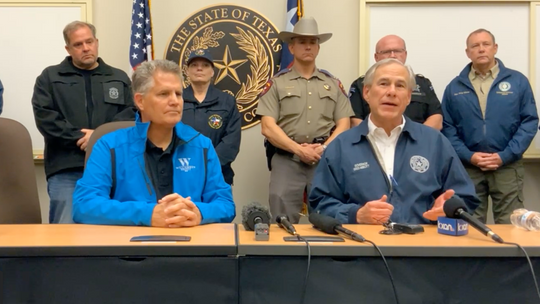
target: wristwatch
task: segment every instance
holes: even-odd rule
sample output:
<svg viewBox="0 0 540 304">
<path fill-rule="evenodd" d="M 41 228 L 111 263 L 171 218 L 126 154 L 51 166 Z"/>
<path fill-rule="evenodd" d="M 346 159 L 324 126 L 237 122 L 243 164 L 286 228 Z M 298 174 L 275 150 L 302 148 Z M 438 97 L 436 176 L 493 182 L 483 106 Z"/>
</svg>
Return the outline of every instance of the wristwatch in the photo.
<svg viewBox="0 0 540 304">
<path fill-rule="evenodd" d="M 322 145 L 323 151 L 326 150 L 327 146 L 328 145 L 324 144 Z"/>
</svg>

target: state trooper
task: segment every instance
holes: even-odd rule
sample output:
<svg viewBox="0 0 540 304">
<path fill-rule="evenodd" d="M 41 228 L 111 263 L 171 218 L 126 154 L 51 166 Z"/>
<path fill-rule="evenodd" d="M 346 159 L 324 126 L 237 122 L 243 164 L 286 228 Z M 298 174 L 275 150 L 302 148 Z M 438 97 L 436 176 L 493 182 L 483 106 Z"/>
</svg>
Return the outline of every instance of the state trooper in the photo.
<svg viewBox="0 0 540 304">
<path fill-rule="evenodd" d="M 316 20 L 311 17 L 305 17 L 296 24 L 292 32 L 282 31 L 279 35 L 282 40 L 288 43 L 289 50 L 294 58 L 292 67 L 277 74 L 267 83 L 260 97 L 257 114 L 261 116 L 262 133 L 271 145 L 276 148 L 276 152 L 271 158 L 271 172 L 269 194 L 270 209 L 273 215 L 286 214 L 292 223 L 298 223 L 302 206 L 304 189 L 308 188 L 317 164 L 327 146 L 337 135 L 350 128 L 350 117 L 354 115 L 345 91 L 340 81 L 328 72 L 317 68 L 315 61 L 320 49 L 320 45 L 331 38 L 331 33 L 319 33 Z"/>
</svg>

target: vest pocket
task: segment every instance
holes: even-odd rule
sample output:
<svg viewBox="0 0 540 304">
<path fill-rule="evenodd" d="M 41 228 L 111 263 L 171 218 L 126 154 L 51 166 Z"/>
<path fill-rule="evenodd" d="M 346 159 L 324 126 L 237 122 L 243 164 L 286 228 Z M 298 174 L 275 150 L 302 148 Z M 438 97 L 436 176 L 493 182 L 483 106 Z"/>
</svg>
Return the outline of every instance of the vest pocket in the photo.
<svg viewBox="0 0 540 304">
<path fill-rule="evenodd" d="M 124 105 L 125 103 L 124 92 L 124 86 L 122 82 L 116 81 L 113 81 L 109 82 L 103 83 L 103 87 L 104 101 L 107 103 L 120 105 Z"/>
</svg>

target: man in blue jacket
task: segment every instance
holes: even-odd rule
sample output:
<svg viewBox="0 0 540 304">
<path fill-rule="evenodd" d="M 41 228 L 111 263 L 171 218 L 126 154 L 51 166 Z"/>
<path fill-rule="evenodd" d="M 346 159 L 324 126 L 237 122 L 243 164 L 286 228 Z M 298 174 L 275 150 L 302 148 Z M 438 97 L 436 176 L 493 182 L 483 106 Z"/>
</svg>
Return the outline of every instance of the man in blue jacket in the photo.
<svg viewBox="0 0 540 304">
<path fill-rule="evenodd" d="M 520 72 L 506 68 L 500 60 L 495 57 L 498 48 L 493 34 L 484 29 L 479 29 L 468 35 L 466 53 L 471 61 L 462 71 L 446 88 L 442 102 L 444 122 L 442 132 L 449 139 L 474 183 L 481 204 L 476 210 L 475 214 L 481 221 L 486 222 L 488 206 L 488 196 L 491 196 L 494 219 L 497 224 L 509 224 L 512 211 L 518 208 L 523 208 L 523 189 L 524 169 L 521 159 L 537 132 L 538 126 L 538 116 L 534 98 L 528 79 Z"/>
<path fill-rule="evenodd" d="M 370 107 L 371 113 L 360 125 L 341 134 L 328 146 L 316 170 L 309 199 L 314 211 L 333 217 L 344 223 L 357 224 L 381 224 L 390 220 L 394 222 L 420 224 L 429 223 L 444 215 L 443 208 L 444 202 L 456 193 L 463 199 L 470 210 L 474 210 L 478 204 L 471 181 L 448 140 L 438 131 L 430 127 L 417 123 L 402 115 L 411 99 L 412 91 L 416 85 L 413 71 L 398 60 L 390 58 L 375 63 L 368 71 L 364 80 L 363 95 Z"/>
<path fill-rule="evenodd" d="M 219 160 L 210 140 L 190 127 L 180 122 L 183 109 L 181 68 L 176 64 L 165 59 L 142 63 L 133 74 L 134 99 L 140 113 L 135 127 L 120 130 L 106 135 L 96 143 L 87 164 L 83 178 L 78 181 L 74 194 L 73 217 L 75 222 L 89 224 L 130 225 L 139 225 L 163 227 L 185 227 L 218 222 L 231 222 L 235 216 L 235 207 L 232 197 L 231 187 L 224 181 Z"/>
</svg>

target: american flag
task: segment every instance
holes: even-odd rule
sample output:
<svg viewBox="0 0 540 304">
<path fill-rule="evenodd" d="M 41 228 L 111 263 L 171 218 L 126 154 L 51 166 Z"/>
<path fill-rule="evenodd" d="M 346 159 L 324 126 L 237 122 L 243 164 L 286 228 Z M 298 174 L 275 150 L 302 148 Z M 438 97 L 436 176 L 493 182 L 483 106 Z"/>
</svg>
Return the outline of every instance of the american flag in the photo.
<svg viewBox="0 0 540 304">
<path fill-rule="evenodd" d="M 145 61 L 150 61 L 154 59 L 151 21 L 150 12 L 150 0 L 133 0 L 131 27 L 130 50 L 130 63 L 133 69 L 134 69 L 140 64 Z"/>
<path fill-rule="evenodd" d="M 302 17 L 304 13 L 303 4 L 303 0 L 287 0 L 287 14 L 286 19 L 287 21 L 285 30 L 291 32 L 296 24 Z M 280 65 L 280 70 L 291 67 L 292 66 L 293 60 L 293 56 L 289 51 L 287 43 L 283 42 L 282 45 Z"/>
</svg>

